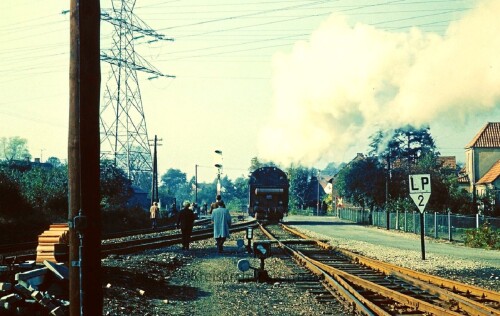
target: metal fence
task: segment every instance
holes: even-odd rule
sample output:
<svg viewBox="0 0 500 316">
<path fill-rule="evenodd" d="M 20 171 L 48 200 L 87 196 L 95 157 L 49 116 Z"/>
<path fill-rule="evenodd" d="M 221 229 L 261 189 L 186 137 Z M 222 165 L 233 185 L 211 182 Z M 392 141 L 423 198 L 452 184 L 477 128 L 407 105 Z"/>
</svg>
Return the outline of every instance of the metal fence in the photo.
<svg viewBox="0 0 500 316">
<path fill-rule="evenodd" d="M 465 231 L 468 229 L 479 229 L 486 222 L 495 230 L 500 230 L 500 218 L 483 216 L 478 214 L 469 216 L 449 213 L 445 214 L 437 213 L 424 213 L 424 235 L 438 239 L 444 239 L 463 242 L 465 239 Z M 371 212 L 357 208 L 338 208 L 335 215 L 342 219 L 365 225 L 371 225 L 384 228 L 391 230 L 398 230 L 411 233 L 420 234 L 420 214 L 417 212 L 393 212 L 379 211 Z"/>
</svg>

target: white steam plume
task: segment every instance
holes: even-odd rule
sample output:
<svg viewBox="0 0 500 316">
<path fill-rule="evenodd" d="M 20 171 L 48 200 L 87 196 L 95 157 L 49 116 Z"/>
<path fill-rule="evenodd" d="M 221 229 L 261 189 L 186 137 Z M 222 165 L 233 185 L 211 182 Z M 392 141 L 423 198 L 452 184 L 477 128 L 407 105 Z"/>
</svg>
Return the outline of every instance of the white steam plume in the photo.
<svg viewBox="0 0 500 316">
<path fill-rule="evenodd" d="M 411 124 L 417 127 L 443 121 L 458 125 L 468 117 L 499 108 L 500 92 L 500 0 L 485 1 L 457 22 L 451 24 L 444 36 L 431 33 L 424 33 L 415 28 L 403 33 L 386 32 L 364 24 L 349 26 L 342 16 L 332 16 L 317 30 L 312 34 L 309 41 L 297 43 L 290 54 L 279 54 L 274 57 L 274 112 L 268 126 L 260 133 L 260 157 L 283 163 L 297 162 L 312 164 L 322 161 L 342 161 L 342 154 L 354 146 L 363 152 L 368 142 L 368 137 L 378 130 L 388 130 Z"/>
</svg>

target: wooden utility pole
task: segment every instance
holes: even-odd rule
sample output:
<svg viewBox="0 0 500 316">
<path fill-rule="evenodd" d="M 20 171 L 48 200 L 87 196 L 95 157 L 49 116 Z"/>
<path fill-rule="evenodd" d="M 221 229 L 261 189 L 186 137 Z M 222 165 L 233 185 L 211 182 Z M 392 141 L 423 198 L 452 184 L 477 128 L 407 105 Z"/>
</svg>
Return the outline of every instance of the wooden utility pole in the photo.
<svg viewBox="0 0 500 316">
<path fill-rule="evenodd" d="M 103 299 L 101 281 L 101 224 L 99 198 L 99 166 L 100 144 L 99 121 L 100 77 L 100 5 L 99 0 L 71 0 L 70 9 L 70 92 L 68 146 L 69 202 L 68 222 L 70 226 L 69 235 L 70 250 L 69 259 L 69 283 L 70 315 L 102 315 Z"/>
<path fill-rule="evenodd" d="M 158 139 L 156 134 L 155 136 L 154 141 L 153 147 L 154 145 L 153 160 L 152 180 L 151 195 L 151 204 L 152 206 L 154 202 L 159 202 L 158 187 L 158 176 L 157 157 L 157 146 L 161 146 L 161 144 L 158 144 L 158 141 L 162 141 L 162 139 Z"/>
<path fill-rule="evenodd" d="M 195 202 L 197 205 L 198 201 L 197 203 L 198 189 L 198 171 L 197 173 L 198 168 L 198 164 L 195 164 Z"/>
</svg>

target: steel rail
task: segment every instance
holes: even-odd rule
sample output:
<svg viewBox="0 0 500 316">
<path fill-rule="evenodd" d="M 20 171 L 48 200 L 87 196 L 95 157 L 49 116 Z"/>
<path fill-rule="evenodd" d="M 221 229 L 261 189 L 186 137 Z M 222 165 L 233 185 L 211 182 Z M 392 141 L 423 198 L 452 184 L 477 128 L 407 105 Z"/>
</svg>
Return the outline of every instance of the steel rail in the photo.
<svg viewBox="0 0 500 316">
<path fill-rule="evenodd" d="M 271 240 L 276 241 L 281 248 L 285 250 L 301 265 L 303 265 L 309 270 L 316 275 L 323 278 L 327 284 L 329 286 L 337 291 L 344 299 L 348 301 L 353 309 L 353 312 L 358 311 L 364 315 L 371 316 L 378 315 L 389 316 L 390 314 L 381 309 L 377 306 L 368 301 L 359 293 L 347 283 L 343 281 L 339 282 L 333 278 L 325 271 L 312 263 L 302 254 L 287 246 L 281 241 L 278 239 L 262 225 L 259 226 L 262 232 Z M 323 284 L 325 287 L 332 295 L 337 296 L 328 287 Z M 372 311 L 376 311 L 375 315 Z"/>
<path fill-rule="evenodd" d="M 103 234 L 103 240 L 117 238 L 121 238 L 135 235 L 144 234 L 163 232 L 175 229 L 175 224 L 171 224 L 169 225 L 163 226 L 156 229 L 149 228 L 132 230 L 120 232 L 115 232 L 111 233 Z M 30 241 L 32 242 L 27 242 L 12 244 L 8 244 L 0 245 L 0 254 L 16 252 L 27 251 L 35 251 L 38 245 L 38 241 Z M 195 226 L 205 225 L 210 223 L 210 219 L 203 219 L 195 221 Z M 29 256 L 33 254 L 25 254 Z M 20 257 L 21 255 L 17 256 Z"/>
<path fill-rule="evenodd" d="M 173 245 L 183 242 L 181 233 L 172 235 L 128 241 L 105 244 L 102 245 L 101 254 L 103 257 L 110 254 L 124 254 L 137 252 L 148 249 L 155 249 Z M 210 228 L 193 231 L 191 241 L 207 239 L 213 237 L 213 229 Z M 234 224 L 230 227 L 230 232 L 244 231 L 248 227 L 256 226 L 256 220 L 252 221 Z"/>
<path fill-rule="evenodd" d="M 500 293 L 450 280 L 390 264 L 363 256 L 344 249 L 335 248 L 323 242 L 316 241 L 317 245 L 323 249 L 339 251 L 354 262 L 358 262 L 372 269 L 380 271 L 388 275 L 392 275 L 428 292 L 438 297 L 442 300 L 455 304 L 461 309 L 472 315 L 500 315 L 499 310 L 486 305 L 479 301 L 470 299 L 468 296 L 474 295 L 483 301 L 490 301 L 494 303 L 498 306 L 499 302 Z M 313 240 L 306 235 L 285 225 L 281 226 L 291 233 L 306 239 Z M 461 292 L 466 294 L 466 296 L 454 293 Z"/>
<path fill-rule="evenodd" d="M 377 284 L 333 267 L 308 257 L 311 262 L 324 270 L 335 278 L 340 277 L 356 285 L 365 289 L 382 295 L 400 303 L 401 304 L 411 307 L 418 311 L 431 313 L 434 315 L 463 315 L 450 310 L 410 296 Z"/>
<path fill-rule="evenodd" d="M 101 252 L 104 255 L 115 253 L 121 253 L 123 254 L 136 252 L 147 249 L 151 249 L 173 245 L 181 242 L 180 234 L 157 237 L 147 237 L 128 241 L 124 241 L 115 243 L 102 243 Z M 8 263 L 28 261 L 29 260 L 36 260 L 36 253 L 32 253 L 28 254 L 24 254 L 4 257 L 3 261 Z M 237 223 L 231 226 L 230 231 L 233 232 L 245 230 L 248 227 L 254 227 L 258 225 L 254 219 L 250 221 Z M 206 229 L 206 234 L 199 233 L 199 237 L 195 230 L 192 236 L 192 240 L 200 240 L 210 238 L 211 227 L 210 229 Z M 150 229 L 144 230 L 149 232 L 161 232 L 173 230 L 174 229 L 168 228 L 169 229 L 157 230 L 152 230 Z M 203 220 L 203 225 L 211 221 L 209 220 Z M 127 231 L 124 237 L 131 236 Z M 172 238 L 172 242 L 168 240 Z M 116 248 L 116 252 L 112 251 Z M 138 231 L 144 231 L 142 230 L 135 230 Z"/>
<path fill-rule="evenodd" d="M 363 289 L 376 293 L 415 310 L 430 313 L 434 315 L 453 315 L 457 316 L 461 314 L 452 311 L 447 308 L 442 307 L 399 292 L 344 271 L 323 263 L 304 254 L 300 250 L 290 249 L 295 252 L 296 252 L 298 256 L 304 258 L 307 267 L 315 266 L 321 269 L 330 275 L 346 288 L 348 284 L 347 281 Z M 352 287 L 350 287 L 351 293 L 359 298 L 366 306 L 374 311 L 378 315 L 387 315 L 387 312 L 365 297 Z M 308 237 L 307 239 L 315 242 L 317 241 Z M 319 244 L 327 245 L 324 243 L 319 241 Z M 449 303 L 448 301 L 444 301 L 444 303 Z"/>
<path fill-rule="evenodd" d="M 490 301 L 498 306 L 499 302 L 498 298 L 500 294 L 489 290 L 467 285 L 451 280 L 449 280 L 424 273 L 401 267 L 362 256 L 343 249 L 336 249 L 353 260 L 365 265 L 373 269 L 376 269 L 404 280 L 409 283 L 425 290 L 432 294 L 437 296 L 441 299 L 455 302 L 459 308 L 464 310 L 473 315 L 495 315 L 500 316 L 500 310 L 491 307 L 484 304 L 479 301 L 471 299 L 467 296 L 475 296 L 484 301 Z M 466 293 L 466 296 L 455 293 L 456 292 Z"/>
</svg>

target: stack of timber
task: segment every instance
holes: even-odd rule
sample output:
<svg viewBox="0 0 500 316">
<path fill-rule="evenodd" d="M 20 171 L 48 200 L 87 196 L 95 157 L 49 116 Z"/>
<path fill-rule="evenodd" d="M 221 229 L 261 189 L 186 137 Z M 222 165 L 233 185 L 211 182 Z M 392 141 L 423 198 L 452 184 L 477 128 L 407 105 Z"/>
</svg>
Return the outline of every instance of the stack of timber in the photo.
<svg viewBox="0 0 500 316">
<path fill-rule="evenodd" d="M 36 263 L 42 263 L 46 260 L 56 262 L 54 251 L 54 244 L 68 244 L 68 234 L 69 228 L 67 223 L 59 223 L 50 225 L 49 230 L 44 231 L 38 238 L 37 254 L 36 259 Z"/>
</svg>

